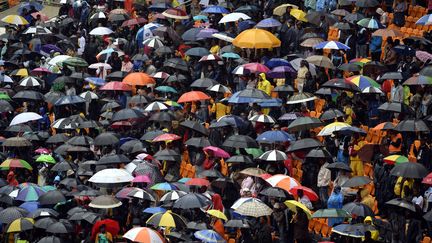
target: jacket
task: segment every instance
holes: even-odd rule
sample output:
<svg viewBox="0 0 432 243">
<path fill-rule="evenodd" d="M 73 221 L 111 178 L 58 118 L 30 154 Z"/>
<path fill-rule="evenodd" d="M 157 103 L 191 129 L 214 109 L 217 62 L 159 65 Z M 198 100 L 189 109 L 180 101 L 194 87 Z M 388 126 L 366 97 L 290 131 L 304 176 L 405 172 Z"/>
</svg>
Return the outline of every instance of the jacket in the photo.
<svg viewBox="0 0 432 243">
<path fill-rule="evenodd" d="M 374 36 L 371 38 L 370 47 L 370 51 L 373 52 L 381 52 L 382 37 L 378 36 Z"/>
<path fill-rule="evenodd" d="M 319 171 L 318 174 L 317 186 L 320 187 L 325 187 L 329 186 L 331 179 L 331 171 L 326 167 L 329 165 L 327 162 L 321 166 Z"/>
<path fill-rule="evenodd" d="M 262 91 L 269 95 L 271 95 L 272 86 L 270 82 L 266 79 L 266 77 L 265 73 L 258 74 L 261 78 L 259 82 L 258 83 L 257 88 Z"/>
</svg>

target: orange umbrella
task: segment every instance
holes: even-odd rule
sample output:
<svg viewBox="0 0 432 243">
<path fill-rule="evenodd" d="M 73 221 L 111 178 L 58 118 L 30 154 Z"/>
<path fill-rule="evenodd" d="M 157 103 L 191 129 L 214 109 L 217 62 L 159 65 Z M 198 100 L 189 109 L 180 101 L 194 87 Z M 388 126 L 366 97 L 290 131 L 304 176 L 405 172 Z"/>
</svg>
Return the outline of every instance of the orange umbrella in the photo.
<svg viewBox="0 0 432 243">
<path fill-rule="evenodd" d="M 372 129 L 376 130 L 389 130 L 394 129 L 395 125 L 393 123 L 389 122 L 385 122 L 381 123 L 377 125 Z"/>
<path fill-rule="evenodd" d="M 162 134 L 156 137 L 152 140 L 152 142 L 156 142 L 169 141 L 181 139 L 181 137 L 175 134 L 169 133 L 164 133 L 166 134 Z"/>
<path fill-rule="evenodd" d="M 180 97 L 177 102 L 177 103 L 194 102 L 192 101 L 207 100 L 211 98 L 211 97 L 204 93 L 200 91 L 191 91 L 186 93 L 185 93 L 182 95 Z"/>
<path fill-rule="evenodd" d="M 273 48 L 278 47 L 281 45 L 281 41 L 274 35 L 270 32 L 262 29 L 249 29 L 240 33 L 232 42 L 234 46 L 241 48 L 259 49 L 266 48 Z"/>
<path fill-rule="evenodd" d="M 139 85 L 137 86 L 144 86 L 150 84 L 155 84 L 155 80 L 149 75 L 145 73 L 139 72 L 136 72 L 128 74 L 125 78 L 124 78 L 122 82 L 133 86 Z"/>
</svg>

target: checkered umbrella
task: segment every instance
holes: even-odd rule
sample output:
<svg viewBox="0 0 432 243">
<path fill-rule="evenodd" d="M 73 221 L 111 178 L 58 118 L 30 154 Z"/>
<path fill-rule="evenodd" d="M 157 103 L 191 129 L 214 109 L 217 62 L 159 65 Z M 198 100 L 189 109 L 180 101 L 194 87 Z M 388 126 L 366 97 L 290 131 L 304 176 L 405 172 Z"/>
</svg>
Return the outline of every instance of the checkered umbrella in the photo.
<svg viewBox="0 0 432 243">
<path fill-rule="evenodd" d="M 252 198 L 248 200 L 247 200 L 240 205 L 240 206 L 235 209 L 235 213 L 236 212 L 244 216 L 248 216 L 258 218 L 258 217 L 267 216 L 272 214 L 272 209 L 260 200 L 258 199 Z"/>
</svg>

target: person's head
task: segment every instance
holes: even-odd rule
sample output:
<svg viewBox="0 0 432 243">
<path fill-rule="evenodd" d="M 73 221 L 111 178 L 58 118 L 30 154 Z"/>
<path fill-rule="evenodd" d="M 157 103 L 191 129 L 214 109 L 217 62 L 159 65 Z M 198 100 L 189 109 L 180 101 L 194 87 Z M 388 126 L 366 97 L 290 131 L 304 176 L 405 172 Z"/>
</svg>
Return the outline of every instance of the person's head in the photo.
<svg viewBox="0 0 432 243">
<path fill-rule="evenodd" d="M 267 223 L 267 218 L 265 217 L 260 217 L 260 222 L 263 226 L 264 225 Z"/>
<path fill-rule="evenodd" d="M 300 63 L 300 67 L 307 67 L 308 66 L 308 62 L 306 60 L 302 60 Z"/>
<path fill-rule="evenodd" d="M 372 225 L 373 221 L 372 223 L 372 217 L 371 216 L 367 216 L 364 221 L 365 224 Z"/>
<path fill-rule="evenodd" d="M 365 234 L 365 240 L 371 240 L 372 238 L 371 239 L 372 235 L 371 231 L 366 231 Z"/>
<path fill-rule="evenodd" d="M 312 77 L 312 75 L 310 71 L 308 71 L 305 75 L 306 79 L 311 79 Z"/>
<path fill-rule="evenodd" d="M 130 60 L 129 56 L 127 55 L 125 55 L 123 56 L 124 62 L 129 62 Z"/>
<path fill-rule="evenodd" d="M 326 21 L 325 20 L 325 15 L 321 15 L 320 18 L 320 22 Z"/>
<path fill-rule="evenodd" d="M 105 233 L 106 232 L 106 228 L 105 224 L 102 224 L 99 229 L 99 230 L 101 233 Z"/>
<path fill-rule="evenodd" d="M 393 46 L 394 42 L 392 38 L 393 37 L 388 37 L 386 41 L 387 43 L 387 45 L 392 46 Z"/>
<path fill-rule="evenodd" d="M 303 197 L 303 190 L 298 190 L 297 193 L 299 198 Z"/>
<path fill-rule="evenodd" d="M 339 186 L 337 186 L 333 189 L 334 193 L 339 194 L 341 190 L 341 187 Z"/>
</svg>

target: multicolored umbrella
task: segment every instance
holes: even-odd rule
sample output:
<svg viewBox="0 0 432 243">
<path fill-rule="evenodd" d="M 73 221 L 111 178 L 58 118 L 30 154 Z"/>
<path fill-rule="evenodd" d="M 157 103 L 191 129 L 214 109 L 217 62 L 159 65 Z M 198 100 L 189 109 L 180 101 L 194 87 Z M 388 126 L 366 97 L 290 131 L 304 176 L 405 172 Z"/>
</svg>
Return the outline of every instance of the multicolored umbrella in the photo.
<svg viewBox="0 0 432 243">
<path fill-rule="evenodd" d="M 1 19 L 1 21 L 6 23 L 18 25 L 27 25 L 29 24 L 27 20 L 21 16 L 17 15 L 7 15 Z"/>
<path fill-rule="evenodd" d="M 173 211 L 169 210 L 164 213 L 157 213 L 150 217 L 146 222 L 147 224 L 152 225 L 158 227 L 167 227 L 180 228 L 184 228 L 186 227 L 186 223 L 185 219 L 181 216 L 172 212 Z"/>
<path fill-rule="evenodd" d="M 123 236 L 123 238 L 125 238 L 134 242 L 151 243 L 164 243 L 165 241 L 163 237 L 157 232 L 149 228 L 145 227 L 135 227 L 126 232 Z"/>
<path fill-rule="evenodd" d="M 345 127 L 350 127 L 350 125 L 346 123 L 342 122 L 334 122 L 330 124 L 325 126 L 318 134 L 318 136 L 329 136 L 333 134 L 333 132 L 336 132 Z"/>
<path fill-rule="evenodd" d="M 149 188 L 153 190 L 169 191 L 173 190 L 177 190 L 178 188 L 172 184 L 165 182 L 161 183 L 158 183 L 156 184 Z"/>
<path fill-rule="evenodd" d="M 18 191 L 18 194 L 16 198 L 14 199 L 16 200 L 28 202 L 29 201 L 36 201 L 40 198 L 38 197 L 46 193 L 46 191 L 36 185 L 30 185 L 22 188 Z"/>
<path fill-rule="evenodd" d="M 386 157 L 382 160 L 386 163 L 391 165 L 405 163 L 409 162 L 408 158 L 402 155 L 391 155 Z"/>
<path fill-rule="evenodd" d="M 377 20 L 373 18 L 365 18 L 357 22 L 358 25 L 364 27 L 371 29 L 378 29 L 383 28 L 383 25 Z"/>
<path fill-rule="evenodd" d="M 276 174 L 278 175 L 274 175 L 265 180 L 268 183 L 272 186 L 281 188 L 287 191 L 288 192 L 293 188 L 301 185 L 297 180 L 289 176 L 281 174 Z"/>
<path fill-rule="evenodd" d="M 345 79 L 346 81 L 354 84 L 360 88 L 362 90 L 368 87 L 371 87 L 380 88 L 380 85 L 374 80 L 366 76 L 361 75 L 357 75 Z"/>
<path fill-rule="evenodd" d="M 4 161 L 0 164 L 0 169 L 3 170 L 7 170 L 11 168 L 24 168 L 30 170 L 32 170 L 33 169 L 31 165 L 27 162 L 23 160 L 19 159 L 8 159 Z"/>
<path fill-rule="evenodd" d="M 224 243 L 226 242 L 224 238 L 216 232 L 212 230 L 201 230 L 194 233 L 194 235 L 195 237 L 203 242 L 208 243 Z"/>
<path fill-rule="evenodd" d="M 325 49 L 342 50 L 349 50 L 350 48 L 348 46 L 337 41 L 324 41 L 314 46 L 315 49 Z"/>
<path fill-rule="evenodd" d="M 416 21 L 416 25 L 423 25 L 427 26 L 428 25 L 432 25 L 432 14 L 428 14 L 428 15 L 423 16 Z"/>
<path fill-rule="evenodd" d="M 6 233 L 15 233 L 22 232 L 28 230 L 32 230 L 34 227 L 34 220 L 31 218 L 18 218 L 10 223 L 7 227 Z"/>
</svg>

